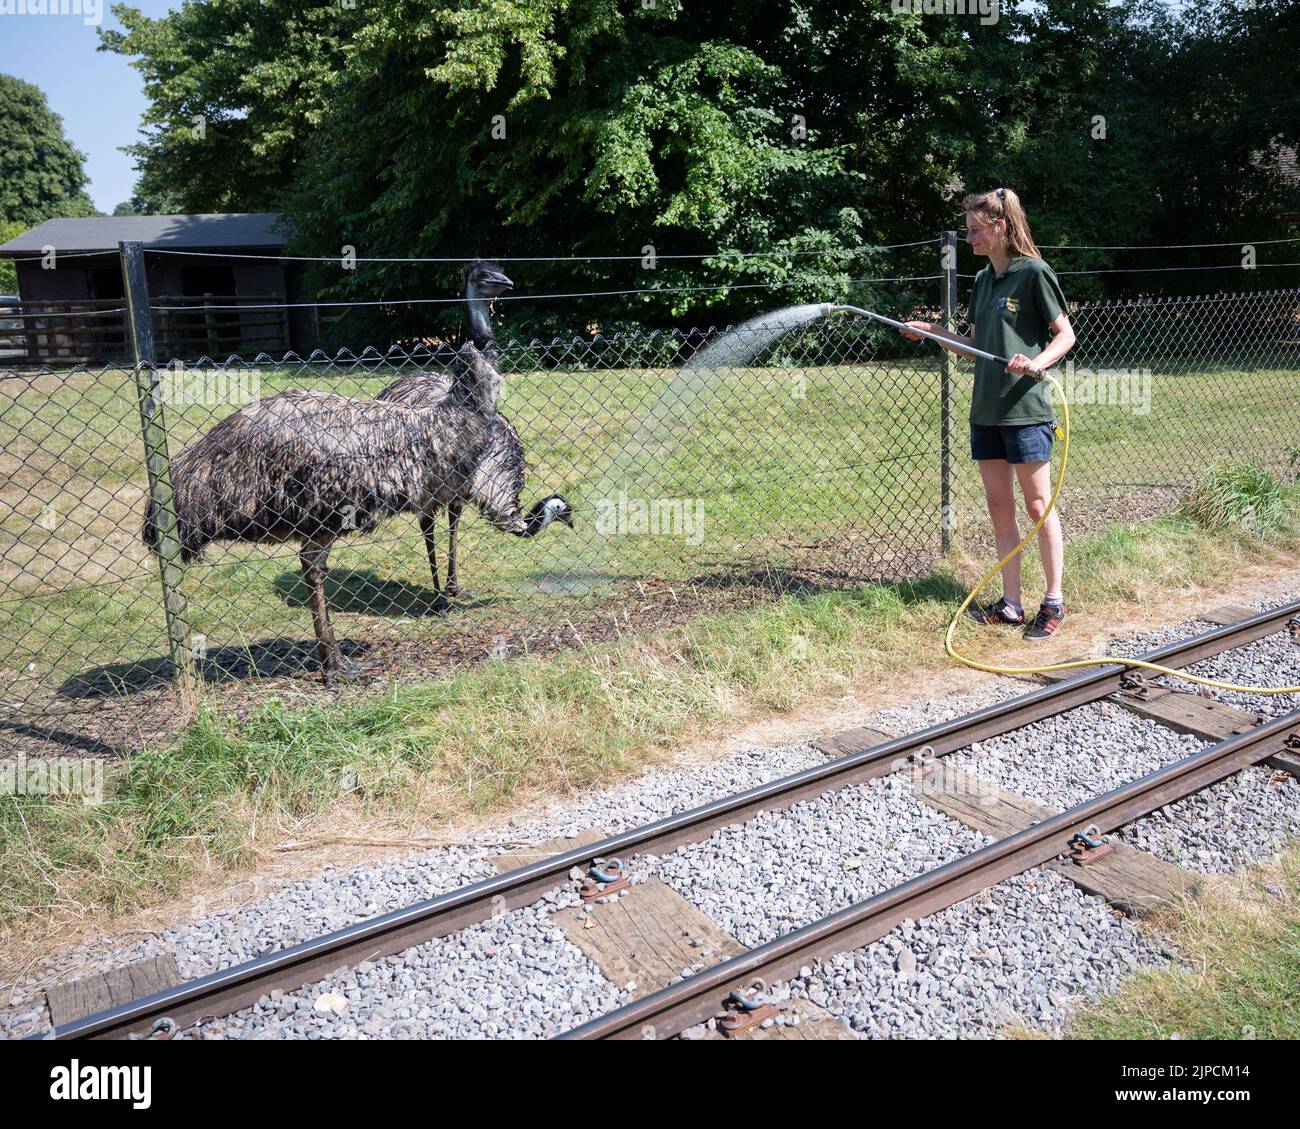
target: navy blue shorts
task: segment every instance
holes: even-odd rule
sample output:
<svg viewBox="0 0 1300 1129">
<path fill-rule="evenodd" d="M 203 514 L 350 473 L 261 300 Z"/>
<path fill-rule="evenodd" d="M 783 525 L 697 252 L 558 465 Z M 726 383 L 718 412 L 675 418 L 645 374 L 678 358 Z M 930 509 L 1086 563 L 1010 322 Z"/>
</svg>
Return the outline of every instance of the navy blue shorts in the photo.
<svg viewBox="0 0 1300 1129">
<path fill-rule="evenodd" d="M 1051 423 L 1037 423 L 1025 425 L 981 425 L 972 422 L 970 426 L 972 458 L 976 460 L 1003 460 L 1015 464 L 1048 461 L 1051 456 L 1055 425 Z"/>
</svg>

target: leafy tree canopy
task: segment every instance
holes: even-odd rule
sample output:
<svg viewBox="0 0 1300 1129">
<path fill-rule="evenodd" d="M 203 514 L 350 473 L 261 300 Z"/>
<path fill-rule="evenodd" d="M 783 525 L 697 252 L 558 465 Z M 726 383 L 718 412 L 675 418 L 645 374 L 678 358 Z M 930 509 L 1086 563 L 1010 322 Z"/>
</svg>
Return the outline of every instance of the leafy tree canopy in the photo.
<svg viewBox="0 0 1300 1129">
<path fill-rule="evenodd" d="M 899 12 L 878 0 L 755 0 L 745 5 L 629 0 L 400 0 L 383 6 L 283 0 L 210 0 L 152 20 L 119 5 L 125 33 L 103 33 L 103 48 L 133 56 L 151 100 L 138 157 L 142 197 L 168 195 L 180 211 L 282 210 L 298 253 L 358 257 L 631 256 L 621 261 L 511 263 L 521 293 L 642 290 L 585 300 L 582 320 L 606 328 L 729 320 L 784 302 L 871 295 L 869 278 L 935 274 L 936 247 L 873 250 L 961 226 L 958 204 L 965 191 L 1009 183 L 1026 199 L 1040 244 L 1188 243 L 1283 234 L 1277 154 L 1300 141 L 1300 95 L 1281 79 L 1297 57 L 1297 8 L 1286 0 L 1173 8 L 1152 0 L 1120 5 L 1077 0 L 1004 7 L 998 20 Z M 321 296 L 349 299 L 446 295 L 454 279 L 450 265 L 340 262 L 315 268 L 311 282 Z M 459 315 L 428 306 L 383 308 L 347 330 L 352 341 L 438 331 Z M 535 302 L 506 303 L 505 322 L 515 332 L 580 331 L 570 302 L 554 310 Z M 1119 251 L 1073 251 L 1047 254 L 1060 269 L 1125 268 L 1136 261 Z M 1070 293 L 1097 292 L 1119 275 L 1079 278 Z M 914 294 L 933 296 L 933 281 L 919 280 Z M 902 302 L 910 283 L 890 290 Z"/>
<path fill-rule="evenodd" d="M 17 271 L 15 263 L 8 259 L 0 259 L 0 294 L 17 296 L 18 292 Z M 17 221 L 0 221 L 0 245 L 19 236 L 28 228 L 27 224 Z"/>
<path fill-rule="evenodd" d="M 84 189 L 87 179 L 83 167 L 84 157 L 63 135 L 62 118 L 49 109 L 45 95 L 35 86 L 10 75 L 0 75 L 0 223 L 15 223 L 26 229 L 53 217 L 98 215 Z"/>
</svg>

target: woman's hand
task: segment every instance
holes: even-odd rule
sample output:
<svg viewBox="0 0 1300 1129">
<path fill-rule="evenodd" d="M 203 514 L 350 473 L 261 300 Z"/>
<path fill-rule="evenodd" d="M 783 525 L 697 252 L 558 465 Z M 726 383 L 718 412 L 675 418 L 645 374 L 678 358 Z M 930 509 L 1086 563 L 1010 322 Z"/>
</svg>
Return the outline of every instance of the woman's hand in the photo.
<svg viewBox="0 0 1300 1129">
<path fill-rule="evenodd" d="M 1035 361 L 1020 353 L 1011 356 L 1005 370 L 1017 375 L 1037 375 L 1041 372 Z"/>
<path fill-rule="evenodd" d="M 919 333 L 911 332 L 908 330 L 922 330 L 926 332 L 935 332 L 935 328 L 931 323 L 924 321 L 909 321 L 904 323 L 910 329 L 900 329 L 899 332 L 906 338 L 910 340 L 918 340 L 922 339 Z"/>
</svg>

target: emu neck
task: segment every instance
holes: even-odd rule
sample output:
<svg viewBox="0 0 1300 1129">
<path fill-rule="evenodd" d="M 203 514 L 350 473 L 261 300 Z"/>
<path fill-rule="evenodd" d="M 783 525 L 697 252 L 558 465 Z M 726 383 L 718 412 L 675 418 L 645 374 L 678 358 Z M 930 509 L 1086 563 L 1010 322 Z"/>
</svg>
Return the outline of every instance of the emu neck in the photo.
<svg viewBox="0 0 1300 1129">
<path fill-rule="evenodd" d="M 466 300 L 466 322 L 467 336 L 481 352 L 492 359 L 496 353 L 496 343 L 492 331 L 488 307 L 489 303 L 488 299 L 472 294 Z"/>
<path fill-rule="evenodd" d="M 526 518 L 522 536 L 527 537 L 534 537 L 543 529 L 555 520 L 555 515 L 541 503 L 534 506 Z"/>
</svg>

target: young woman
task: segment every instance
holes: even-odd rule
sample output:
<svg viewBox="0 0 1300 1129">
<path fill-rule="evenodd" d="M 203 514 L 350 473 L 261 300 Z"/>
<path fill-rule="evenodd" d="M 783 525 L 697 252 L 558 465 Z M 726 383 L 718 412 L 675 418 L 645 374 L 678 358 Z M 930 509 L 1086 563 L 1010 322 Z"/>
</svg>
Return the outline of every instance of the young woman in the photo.
<svg viewBox="0 0 1300 1129">
<path fill-rule="evenodd" d="M 1049 505 L 1051 490 L 1050 458 L 1055 422 L 1046 384 L 1029 374 L 1057 363 L 1075 343 L 1059 282 L 1036 248 L 1020 200 L 1010 188 L 967 196 L 963 202 L 968 242 L 974 252 L 990 261 L 975 277 L 970 304 L 970 336 L 960 336 L 930 322 L 914 321 L 906 324 L 1011 359 L 1005 370 L 990 360 L 976 359 L 970 433 L 972 457 L 978 461 L 1000 559 L 1011 551 L 1022 537 L 1017 522 L 1014 488 L 1018 480 L 1030 520 L 1037 521 Z M 1038 541 L 1047 586 L 1040 609 L 1023 636 L 1035 641 L 1051 636 L 1064 621 L 1062 534 L 1055 510 L 1039 530 Z M 1003 596 L 997 602 L 969 608 L 967 614 L 981 624 L 1025 624 L 1021 598 L 1021 569 L 1018 555 L 1002 570 Z"/>
</svg>

